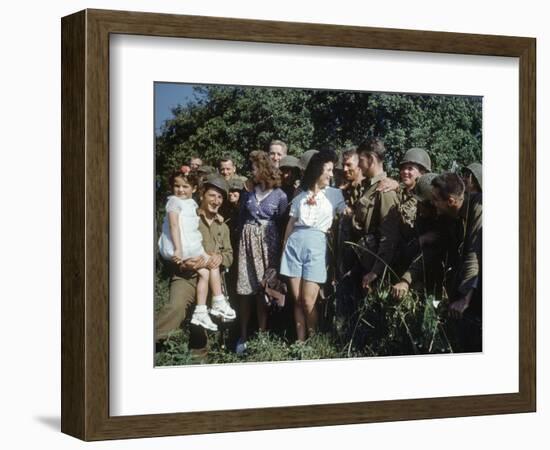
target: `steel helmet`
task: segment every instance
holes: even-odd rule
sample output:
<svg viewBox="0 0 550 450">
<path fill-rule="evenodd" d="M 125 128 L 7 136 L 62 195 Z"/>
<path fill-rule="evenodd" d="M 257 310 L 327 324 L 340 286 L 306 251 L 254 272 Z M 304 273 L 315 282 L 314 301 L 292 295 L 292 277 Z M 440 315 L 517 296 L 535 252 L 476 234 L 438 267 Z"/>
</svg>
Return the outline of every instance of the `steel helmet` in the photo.
<svg viewBox="0 0 550 450">
<path fill-rule="evenodd" d="M 313 155 L 314 155 L 319 152 L 318 151 L 318 150 L 313 149 L 305 151 L 300 158 L 300 163 L 301 169 L 305 171 Z"/>
<path fill-rule="evenodd" d="M 429 172 L 423 175 L 418 178 L 415 185 L 414 190 L 414 195 L 416 199 L 420 202 L 431 201 L 432 197 L 432 187 L 431 183 L 433 179 L 437 177 L 437 174 Z"/>
<path fill-rule="evenodd" d="M 467 166 L 466 169 L 470 171 L 472 173 L 480 188 L 482 187 L 482 164 L 480 163 L 474 162 Z"/>
<path fill-rule="evenodd" d="M 419 148 L 410 148 L 405 154 L 403 158 L 400 163 L 400 165 L 407 163 L 411 163 L 416 164 L 420 166 L 428 172 L 431 172 L 431 162 L 430 158 L 428 154 L 425 149 Z"/>
</svg>

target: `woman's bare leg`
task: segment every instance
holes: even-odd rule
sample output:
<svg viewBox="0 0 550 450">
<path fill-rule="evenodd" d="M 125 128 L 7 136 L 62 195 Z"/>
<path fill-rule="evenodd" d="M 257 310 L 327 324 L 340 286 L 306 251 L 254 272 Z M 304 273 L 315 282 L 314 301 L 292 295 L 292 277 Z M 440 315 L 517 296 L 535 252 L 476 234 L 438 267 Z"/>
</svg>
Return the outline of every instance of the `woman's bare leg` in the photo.
<svg viewBox="0 0 550 450">
<path fill-rule="evenodd" d="M 315 306 L 320 287 L 317 283 L 310 281 L 302 280 L 301 291 L 303 302 L 303 308 L 305 315 L 306 327 L 308 335 L 311 337 L 317 331 L 318 315 L 317 310 Z"/>
<path fill-rule="evenodd" d="M 257 311 L 258 327 L 259 331 L 266 331 L 267 329 L 268 308 L 262 294 L 256 296 L 257 307 Z"/>
<path fill-rule="evenodd" d="M 289 280 L 290 290 L 292 295 L 294 299 L 294 316 L 297 338 L 298 341 L 304 341 L 306 338 L 306 321 L 302 299 L 302 295 L 301 291 L 302 285 L 302 279 L 298 277 L 290 277 Z"/>
</svg>

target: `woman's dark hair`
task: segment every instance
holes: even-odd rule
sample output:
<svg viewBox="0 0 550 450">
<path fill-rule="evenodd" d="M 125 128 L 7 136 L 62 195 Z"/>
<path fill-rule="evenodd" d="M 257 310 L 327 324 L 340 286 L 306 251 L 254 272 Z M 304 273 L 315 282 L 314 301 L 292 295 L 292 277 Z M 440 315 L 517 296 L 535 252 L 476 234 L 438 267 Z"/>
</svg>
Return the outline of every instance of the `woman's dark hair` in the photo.
<svg viewBox="0 0 550 450">
<path fill-rule="evenodd" d="M 312 190 L 316 182 L 323 173 L 324 165 L 329 162 L 336 163 L 338 158 L 336 152 L 331 149 L 326 149 L 320 151 L 312 156 L 302 177 L 301 186 L 304 190 Z"/>
<path fill-rule="evenodd" d="M 174 170 L 169 177 L 169 185 L 171 188 L 175 185 L 174 184 L 176 178 L 180 178 L 186 182 L 193 187 L 198 187 L 199 183 L 199 178 L 193 173 L 184 174 L 181 170 Z"/>
<path fill-rule="evenodd" d="M 256 165 L 258 172 L 259 184 L 262 184 L 265 189 L 268 189 L 280 187 L 281 183 L 280 172 L 273 164 L 267 153 L 263 151 L 254 151 L 250 153 L 249 160 L 251 165 Z"/>
</svg>

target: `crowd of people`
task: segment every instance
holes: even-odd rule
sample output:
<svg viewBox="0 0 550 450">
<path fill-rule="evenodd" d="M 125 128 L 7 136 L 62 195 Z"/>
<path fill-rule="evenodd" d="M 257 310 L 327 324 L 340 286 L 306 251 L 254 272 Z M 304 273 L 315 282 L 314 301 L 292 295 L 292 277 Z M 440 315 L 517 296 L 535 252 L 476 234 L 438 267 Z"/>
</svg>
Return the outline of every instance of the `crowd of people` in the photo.
<svg viewBox="0 0 550 450">
<path fill-rule="evenodd" d="M 195 156 L 171 174 L 169 182 L 171 192 L 166 201 L 165 218 L 158 244 L 160 253 L 170 274 L 169 297 L 156 316 L 155 336 L 158 349 L 169 335 L 183 326 L 187 317 L 191 317 L 189 328 L 191 335 L 206 336 L 205 330 L 217 330 L 220 324 L 234 323 L 237 334 L 234 351 L 244 353 L 251 332 L 270 330 L 270 312 L 284 307 L 289 312 L 284 319 L 298 341 L 304 341 L 318 331 L 318 302 L 327 284 L 334 287 L 338 314 L 351 314 L 358 296 L 362 298 L 385 280 L 390 280 L 393 301 L 401 301 L 410 290 L 448 300 L 448 318 L 457 321 L 462 351 L 481 351 L 482 193 L 482 168 L 480 163 L 472 163 L 461 172 L 433 173 L 429 153 L 423 148 L 410 148 L 399 162 L 399 181 L 389 178 L 384 169 L 386 150 L 383 139 L 372 137 L 359 144 L 341 150 L 308 150 L 299 157 L 289 155 L 287 145 L 281 140 L 272 141 L 267 151 L 252 151 L 249 156 L 250 178 L 239 175 L 234 161 L 229 156 L 219 160 L 216 167 L 205 165 L 200 157 Z M 197 348 L 204 344 L 204 339 L 198 339 Z"/>
</svg>

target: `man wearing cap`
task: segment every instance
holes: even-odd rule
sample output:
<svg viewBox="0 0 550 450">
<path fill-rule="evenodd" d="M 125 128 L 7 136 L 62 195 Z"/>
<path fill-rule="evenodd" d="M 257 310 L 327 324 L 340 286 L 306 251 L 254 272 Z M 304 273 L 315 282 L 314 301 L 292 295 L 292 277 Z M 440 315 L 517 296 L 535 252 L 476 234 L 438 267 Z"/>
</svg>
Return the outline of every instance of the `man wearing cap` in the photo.
<svg viewBox="0 0 550 450">
<path fill-rule="evenodd" d="M 246 184 L 239 178 L 234 178 L 227 181 L 228 189 L 228 198 L 226 203 L 225 201 L 220 209 L 220 212 L 229 228 L 233 249 L 236 250 L 236 246 L 238 239 L 238 221 L 240 201 L 241 194 Z"/>
<path fill-rule="evenodd" d="M 299 159 L 291 155 L 287 155 L 280 159 L 279 168 L 281 172 L 281 188 L 285 193 L 289 202 L 293 199 L 296 189 L 298 188 L 301 176 L 301 168 Z"/>
<path fill-rule="evenodd" d="M 218 213 L 219 209 L 227 195 L 227 185 L 224 179 L 213 173 L 206 178 L 201 189 L 200 205 L 197 212 L 199 216 L 199 230 L 203 239 L 202 243 L 204 248 L 210 256 L 206 264 L 203 257 L 189 258 L 179 265 L 171 264 L 170 269 L 172 273 L 170 280 L 169 298 L 155 317 L 155 339 L 158 344 L 168 337 L 171 332 L 179 329 L 187 316 L 188 310 L 196 302 L 196 291 L 197 275 L 196 270 L 205 267 L 210 269 L 221 266 L 228 267 L 232 264 L 233 256 L 228 226 L 224 223 L 223 217 Z M 190 347 L 197 349 L 205 347 L 206 341 L 206 333 L 201 327 L 190 326 Z"/>
<path fill-rule="evenodd" d="M 271 160 L 276 167 L 280 167 L 280 162 L 282 158 L 286 156 L 288 152 L 288 147 L 286 143 L 280 140 L 274 140 L 270 142 L 269 147 L 268 153 Z"/>
</svg>

